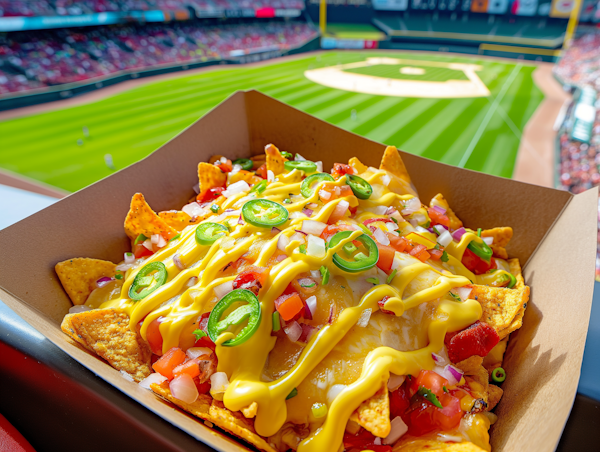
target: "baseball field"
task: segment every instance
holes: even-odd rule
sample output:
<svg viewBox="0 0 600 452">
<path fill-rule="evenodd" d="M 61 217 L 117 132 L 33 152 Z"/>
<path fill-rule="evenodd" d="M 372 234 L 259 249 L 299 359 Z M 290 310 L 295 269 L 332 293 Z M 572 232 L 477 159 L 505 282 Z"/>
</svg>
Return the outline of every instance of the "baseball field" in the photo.
<svg viewBox="0 0 600 452">
<path fill-rule="evenodd" d="M 228 66 L 207 71 L 184 74 L 157 81 L 148 81 L 135 88 L 85 104 L 0 122 L 0 167 L 69 191 L 75 191 L 146 156 L 237 90 L 256 89 L 339 127 L 410 152 L 447 163 L 505 177 L 511 177 L 523 129 L 544 96 L 531 79 L 535 66 L 517 61 L 511 62 L 444 55 L 370 51 L 314 53 L 297 59 L 276 60 L 247 67 Z M 338 86 L 338 80 L 347 80 Z"/>
</svg>

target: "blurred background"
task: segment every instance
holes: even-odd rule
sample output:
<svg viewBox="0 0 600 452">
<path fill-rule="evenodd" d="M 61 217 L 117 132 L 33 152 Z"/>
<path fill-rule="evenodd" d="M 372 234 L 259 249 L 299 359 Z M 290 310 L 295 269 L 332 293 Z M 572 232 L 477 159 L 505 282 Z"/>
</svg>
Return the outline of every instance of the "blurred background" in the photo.
<svg viewBox="0 0 600 452">
<path fill-rule="evenodd" d="M 577 193 L 600 185 L 600 0 L 0 0 L 0 230 L 66 196 L 147 156 L 237 90 L 256 89 L 339 127 L 409 152 L 457 166 Z M 8 396 L 0 399 L 0 431 L 4 414 L 40 450 L 50 450 L 54 436 L 94 434 L 71 418 L 67 426 L 51 407 L 58 405 L 66 417 L 78 403 L 90 404 L 98 394 L 111 401 L 114 428 L 133 422 L 129 417 L 150 416 L 105 385 L 50 343 L 0 302 L 0 350 L 22 367 L 10 377 L 31 389 L 25 374 L 46 375 L 54 390 L 72 394 L 68 405 L 46 398 L 49 414 L 42 434 L 51 441 L 44 446 L 37 431 L 31 429 L 26 411 Z M 600 388 L 600 301 L 594 302 L 577 401 L 559 450 L 580 450 L 575 440 L 600 425 Z M 188 438 L 150 417 L 161 450 L 190 449 Z M 74 397 L 72 381 L 85 382 L 82 396 Z M 596 262 L 596 280 L 600 282 L 600 256 Z M 31 356 L 41 367 L 24 365 Z"/>
</svg>

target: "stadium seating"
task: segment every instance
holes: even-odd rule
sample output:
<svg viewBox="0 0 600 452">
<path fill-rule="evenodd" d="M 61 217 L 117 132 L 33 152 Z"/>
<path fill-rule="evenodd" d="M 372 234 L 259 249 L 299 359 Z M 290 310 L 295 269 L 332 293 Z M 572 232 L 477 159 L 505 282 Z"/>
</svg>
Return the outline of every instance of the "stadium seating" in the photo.
<svg viewBox="0 0 600 452">
<path fill-rule="evenodd" d="M 106 27 L 30 32 L 18 32 L 0 36 L 0 95 L 67 83 L 83 81 L 125 70 L 142 70 L 146 68 L 212 59 L 223 59 L 235 54 L 277 49 L 282 50 L 297 47 L 315 37 L 317 33 L 315 28 L 305 23 L 268 22 L 209 27 L 190 22 L 170 24 L 135 25 L 122 27 Z"/>
</svg>

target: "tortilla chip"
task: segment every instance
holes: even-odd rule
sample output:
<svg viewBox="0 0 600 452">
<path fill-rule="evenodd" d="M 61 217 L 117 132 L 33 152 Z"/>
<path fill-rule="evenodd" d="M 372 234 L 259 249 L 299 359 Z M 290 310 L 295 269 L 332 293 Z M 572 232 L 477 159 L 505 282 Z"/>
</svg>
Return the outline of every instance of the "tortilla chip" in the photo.
<svg viewBox="0 0 600 452">
<path fill-rule="evenodd" d="M 490 374 L 496 368 L 502 366 L 503 356 L 506 350 L 508 340 L 508 336 L 507 336 L 499 342 L 488 354 L 483 360 L 483 365 Z"/>
<path fill-rule="evenodd" d="M 274 176 L 280 174 L 284 171 L 284 164 L 286 160 L 281 154 L 277 148 L 272 144 L 270 144 L 265 147 L 266 159 L 266 164 L 267 170 L 273 171 Z"/>
<path fill-rule="evenodd" d="M 247 407 L 241 409 L 242 414 L 247 418 L 252 418 L 256 416 L 258 405 L 255 401 L 252 404 Z"/>
<path fill-rule="evenodd" d="M 449 224 L 450 228 L 455 230 L 461 228 L 463 225 L 462 221 L 458 218 L 454 212 L 450 207 L 447 201 L 442 194 L 438 194 L 430 201 L 430 207 L 438 206 L 446 209 L 446 215 L 449 219 Z"/>
<path fill-rule="evenodd" d="M 261 450 L 269 452 L 278 452 L 262 437 L 256 434 L 252 421 L 244 418 L 242 414 L 238 412 L 232 412 L 225 408 L 222 402 L 213 400 L 212 404 L 209 411 L 210 419 L 216 425 L 251 444 Z"/>
<path fill-rule="evenodd" d="M 241 170 L 234 174 L 228 172 L 228 180 L 227 182 L 229 186 L 234 183 L 242 180 L 246 182 L 250 185 L 254 185 L 261 182 L 263 180 L 261 177 L 257 176 L 252 172 L 244 170 Z"/>
<path fill-rule="evenodd" d="M 455 442 L 444 442 L 433 439 L 415 439 L 415 437 L 405 436 L 399 440 L 393 448 L 393 452 L 412 452 L 435 451 L 458 452 L 487 452 L 471 442 L 453 443 Z"/>
<path fill-rule="evenodd" d="M 91 293 L 96 287 L 96 281 L 102 277 L 111 277 L 115 276 L 116 270 L 116 265 L 111 262 L 97 259 L 85 258 L 74 258 L 55 264 L 55 270 L 64 288 L 74 305 L 83 305 Z"/>
<path fill-rule="evenodd" d="M 517 282 L 513 289 L 522 289 L 525 287 L 524 278 L 523 278 L 520 264 L 519 259 L 516 258 L 508 260 L 510 272 L 516 277 Z"/>
<path fill-rule="evenodd" d="M 212 165 L 218 161 L 222 158 L 224 157 L 224 156 L 217 154 L 218 155 L 214 155 L 209 158 L 208 163 Z"/>
<path fill-rule="evenodd" d="M 380 169 L 385 170 L 389 175 L 393 176 L 388 188 L 393 191 L 402 194 L 410 194 L 417 195 L 416 191 L 412 183 L 409 175 L 398 151 L 394 146 L 388 146 L 384 152 L 380 166 Z"/>
<path fill-rule="evenodd" d="M 352 157 L 349 161 L 349 165 L 355 169 L 357 173 L 355 174 L 361 174 L 367 171 L 368 167 L 361 162 L 358 158 L 354 157 Z"/>
<path fill-rule="evenodd" d="M 502 339 L 512 332 L 520 327 L 522 323 L 522 318 L 529 296 L 529 287 L 525 286 L 521 289 L 511 289 L 477 285 L 472 285 L 473 289 L 469 298 L 474 298 L 481 304 L 483 311 L 481 321 L 485 322 L 494 327 Z"/>
<path fill-rule="evenodd" d="M 483 230 L 480 237 L 492 237 L 494 238 L 493 242 L 490 246 L 493 252 L 494 257 L 498 257 L 504 259 L 508 258 L 507 252 L 505 248 L 508 244 L 513 235 L 513 230 L 509 227 L 503 227 L 499 228 L 495 228 L 487 230 Z"/>
<path fill-rule="evenodd" d="M 489 380 L 489 375 L 486 369 L 481 366 L 470 372 L 466 372 L 464 377 L 466 382 L 470 389 L 472 396 L 476 399 L 470 412 L 473 413 L 483 411 L 487 408 L 489 395 L 488 396 Z"/>
<path fill-rule="evenodd" d="M 68 315 L 68 320 L 63 322 L 60 328 L 72 338 L 72 331 L 82 340 L 97 354 L 106 360 L 115 369 L 129 373 L 135 381 L 141 381 L 151 373 L 151 352 L 148 346 L 138 333 L 131 330 L 129 326 L 129 317 L 123 310 L 112 308 L 98 309 Z"/>
<path fill-rule="evenodd" d="M 351 416 L 350 419 L 356 422 L 374 435 L 383 438 L 389 435 L 391 428 L 390 418 L 389 395 L 386 384 L 378 392 L 362 403 Z"/>
<path fill-rule="evenodd" d="M 160 234 L 167 240 L 177 235 L 177 231 L 169 225 L 152 210 L 145 200 L 141 193 L 136 193 L 132 198 L 130 208 L 124 223 L 124 228 L 127 235 L 133 242 L 141 233 L 149 238 L 154 234 Z"/>
<path fill-rule="evenodd" d="M 195 224 L 190 216 L 186 213 L 182 211 L 170 210 L 172 211 L 164 211 L 158 213 L 159 217 L 169 226 L 180 232 L 187 226 L 191 224 Z"/>
<path fill-rule="evenodd" d="M 250 157 L 250 158 L 253 162 L 253 170 L 257 170 L 258 168 L 264 164 L 266 164 L 266 154 L 260 154 Z"/>
<path fill-rule="evenodd" d="M 61 330 L 65 333 L 75 341 L 91 352 L 95 353 L 93 349 L 85 342 L 81 336 L 76 333 L 71 323 L 71 317 L 76 314 L 67 314 L 64 318 L 61 324 Z"/>
<path fill-rule="evenodd" d="M 200 162 L 198 166 L 198 172 L 200 192 L 199 197 L 201 197 L 204 193 L 212 188 L 221 187 L 225 185 L 227 179 L 227 175 L 222 172 L 220 168 L 212 164 L 204 162 Z"/>
<path fill-rule="evenodd" d="M 212 420 L 208 413 L 213 399 L 208 394 L 200 394 L 195 402 L 191 404 L 182 401 L 173 397 L 170 391 L 168 381 L 165 381 L 159 384 L 155 383 L 150 385 L 152 391 L 188 412 L 204 420 L 212 421 Z"/>
<path fill-rule="evenodd" d="M 482 365 L 484 358 L 474 355 L 453 365 L 463 371 L 463 373 L 469 374 L 477 371 Z"/>
<path fill-rule="evenodd" d="M 503 390 L 499 387 L 495 385 L 490 384 L 488 390 L 488 404 L 487 411 L 490 411 L 494 409 L 497 404 L 498 404 L 503 394 Z"/>
</svg>

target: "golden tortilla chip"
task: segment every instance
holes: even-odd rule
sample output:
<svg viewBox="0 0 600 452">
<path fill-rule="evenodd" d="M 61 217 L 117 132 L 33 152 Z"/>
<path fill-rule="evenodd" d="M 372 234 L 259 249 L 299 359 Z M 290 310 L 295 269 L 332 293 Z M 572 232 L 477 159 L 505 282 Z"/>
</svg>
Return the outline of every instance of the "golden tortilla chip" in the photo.
<svg viewBox="0 0 600 452">
<path fill-rule="evenodd" d="M 191 404 L 182 401 L 172 396 L 169 387 L 169 382 L 166 381 L 159 384 L 155 383 L 150 385 L 152 391 L 188 412 L 204 420 L 213 421 L 209 414 L 210 407 L 212 402 L 212 397 L 206 394 L 200 394 L 195 402 Z"/>
<path fill-rule="evenodd" d="M 474 405 L 471 409 L 471 413 L 483 411 L 487 408 L 488 402 L 489 375 L 486 369 L 481 366 L 479 366 L 476 370 L 466 373 L 464 377 L 472 395 L 475 399 Z"/>
<path fill-rule="evenodd" d="M 71 323 L 71 317 L 76 314 L 67 314 L 64 318 L 61 324 L 61 330 L 65 333 L 75 341 L 91 352 L 95 353 L 93 349 L 85 342 L 81 336 L 76 333 Z"/>
<path fill-rule="evenodd" d="M 402 194 L 410 193 L 409 194 L 417 195 L 416 191 L 413 186 L 409 175 L 398 151 L 394 146 L 388 146 L 384 152 L 380 166 L 380 169 L 387 171 L 390 175 L 395 176 L 396 180 L 394 180 L 394 176 L 388 187 L 390 190 Z"/>
<path fill-rule="evenodd" d="M 234 174 L 228 172 L 228 186 L 234 183 L 242 180 L 246 182 L 250 185 L 254 185 L 261 182 L 263 180 L 261 177 L 257 176 L 252 172 L 244 170 L 241 170 Z"/>
<path fill-rule="evenodd" d="M 151 373 L 151 352 L 148 346 L 138 333 L 131 330 L 129 326 L 129 317 L 123 310 L 112 308 L 98 309 L 67 315 L 68 320 L 62 322 L 61 329 L 70 336 L 76 335 L 87 344 L 86 348 L 91 349 L 98 355 L 106 360 L 114 368 L 120 371 L 124 371 L 131 375 L 135 381 L 141 381 Z"/>
<path fill-rule="evenodd" d="M 209 413 L 211 422 L 236 436 L 243 439 L 261 450 L 268 452 L 278 452 L 262 437 L 256 434 L 252 421 L 245 418 L 239 413 L 230 411 L 223 406 L 222 402 L 213 400 Z"/>
<path fill-rule="evenodd" d="M 212 164 L 204 162 L 200 162 L 198 166 L 198 172 L 200 192 L 199 197 L 201 197 L 204 193 L 212 188 L 221 187 L 225 185 L 227 179 L 227 175 L 222 172 L 220 168 Z"/>
<path fill-rule="evenodd" d="M 463 373 L 469 374 L 477 371 L 482 365 L 484 358 L 477 355 L 474 355 L 453 365 L 463 371 Z"/>
<path fill-rule="evenodd" d="M 389 395 L 387 385 L 383 385 L 381 389 L 371 397 L 362 403 L 351 416 L 350 419 L 356 422 L 374 435 L 383 438 L 389 435 L 391 428 L 390 418 Z"/>
<path fill-rule="evenodd" d="M 266 154 L 260 154 L 250 157 L 250 158 L 253 162 L 253 170 L 257 170 L 258 168 L 264 164 L 266 164 Z"/>
<path fill-rule="evenodd" d="M 416 439 L 413 437 L 405 436 L 399 440 L 393 448 L 393 452 L 412 452 L 435 451 L 458 452 L 486 452 L 485 450 L 470 442 L 455 443 L 451 442 L 444 442 L 433 439 Z"/>
<path fill-rule="evenodd" d="M 513 235 L 513 230 L 509 227 L 503 227 L 499 228 L 495 228 L 487 230 L 483 230 L 480 237 L 492 237 L 494 238 L 493 242 L 490 246 L 493 252 L 493 256 L 505 259 L 509 258 L 507 252 L 505 248 L 509 242 Z"/>
<path fill-rule="evenodd" d="M 186 213 L 182 211 L 170 210 L 172 211 L 164 211 L 158 213 L 159 217 L 169 226 L 175 229 L 180 232 L 187 226 L 191 224 L 195 224 L 190 216 Z"/>
<path fill-rule="evenodd" d="M 502 366 L 503 356 L 506 350 L 508 340 L 508 336 L 507 336 L 499 342 L 488 354 L 483 360 L 483 365 L 490 374 L 496 368 Z"/>
<path fill-rule="evenodd" d="M 490 384 L 488 390 L 488 404 L 487 411 L 490 411 L 494 409 L 497 404 L 498 404 L 503 394 L 503 390 L 499 387 L 495 385 Z"/>
<path fill-rule="evenodd" d="M 116 270 L 116 265 L 111 262 L 97 259 L 85 258 L 73 258 L 56 264 L 55 270 L 64 288 L 74 305 L 83 305 L 91 293 L 97 287 L 96 281 L 102 277 L 111 277 L 115 276 Z"/>
<path fill-rule="evenodd" d="M 463 226 L 462 221 L 458 218 L 454 212 L 450 207 L 447 201 L 442 194 L 438 194 L 430 201 L 430 207 L 438 206 L 446 209 L 446 215 L 449 219 L 449 224 L 450 228 L 456 230 Z"/>
<path fill-rule="evenodd" d="M 368 167 L 361 162 L 358 158 L 354 157 L 352 157 L 349 161 L 349 165 L 356 170 L 357 174 L 361 174 L 367 171 Z"/>
<path fill-rule="evenodd" d="M 267 170 L 272 171 L 274 175 L 281 174 L 284 170 L 284 164 L 286 160 L 281 154 L 277 148 L 272 144 L 268 144 L 265 149 L 266 159 L 266 164 Z"/>
<path fill-rule="evenodd" d="M 169 225 L 151 209 L 141 193 L 137 193 L 132 197 L 130 209 L 125 220 L 124 227 L 127 236 L 133 241 L 141 234 L 149 238 L 154 234 L 160 234 L 167 240 L 177 235 L 177 231 Z"/>
<path fill-rule="evenodd" d="M 522 275 L 522 272 L 519 260 L 516 258 L 508 260 L 510 272 L 516 277 L 517 282 L 513 289 L 523 289 L 525 286 L 524 279 Z"/>
<path fill-rule="evenodd" d="M 522 318 L 529 296 L 529 287 L 525 286 L 521 289 L 511 289 L 477 285 L 472 285 L 473 289 L 469 298 L 474 298 L 481 304 L 483 311 L 481 321 L 487 323 L 495 328 L 501 339 L 520 327 L 522 323 Z"/>
</svg>

